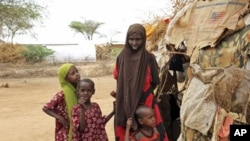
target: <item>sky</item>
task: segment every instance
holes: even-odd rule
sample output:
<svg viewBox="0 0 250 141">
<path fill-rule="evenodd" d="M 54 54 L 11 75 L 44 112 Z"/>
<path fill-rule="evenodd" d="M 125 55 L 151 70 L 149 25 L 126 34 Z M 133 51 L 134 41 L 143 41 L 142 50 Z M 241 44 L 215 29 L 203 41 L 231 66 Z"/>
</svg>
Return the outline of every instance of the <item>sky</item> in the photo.
<svg viewBox="0 0 250 141">
<path fill-rule="evenodd" d="M 99 43 L 104 43 L 108 42 L 112 38 L 113 41 L 118 41 L 122 42 L 125 40 L 125 36 L 127 29 L 130 24 L 136 23 L 140 23 L 143 21 L 145 21 L 153 15 L 158 15 L 161 17 L 171 15 L 171 2 L 168 0 L 87 0 L 89 1 L 81 0 L 38 0 L 47 6 L 47 14 L 42 23 L 35 25 L 32 32 L 36 34 L 36 38 L 32 37 L 30 34 L 26 35 L 18 36 L 14 39 L 14 42 L 23 43 L 37 43 L 41 44 L 62 43 L 77 43 L 81 40 L 85 40 L 82 34 L 76 33 L 68 27 L 71 21 L 83 21 L 84 19 L 91 20 L 104 23 L 97 31 L 107 36 L 106 37 L 94 36 L 94 42 Z M 120 34 L 114 34 L 119 30 Z"/>
</svg>

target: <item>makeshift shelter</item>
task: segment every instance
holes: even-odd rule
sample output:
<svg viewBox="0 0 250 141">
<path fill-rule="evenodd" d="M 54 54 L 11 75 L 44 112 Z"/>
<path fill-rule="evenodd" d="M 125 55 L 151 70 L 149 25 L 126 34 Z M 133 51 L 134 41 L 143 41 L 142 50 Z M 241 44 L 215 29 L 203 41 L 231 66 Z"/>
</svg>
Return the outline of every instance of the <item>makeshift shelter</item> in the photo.
<svg viewBox="0 0 250 141">
<path fill-rule="evenodd" d="M 178 141 L 213 140 L 211 141 L 229 140 L 229 126 L 233 124 L 250 124 L 250 93 L 249 89 L 250 79 L 249 80 L 250 73 L 249 69 L 250 55 L 250 8 L 250 0 L 206 0 L 204 1 L 196 1 L 188 4 L 178 11 L 174 17 L 170 19 L 166 26 L 164 34 L 161 38 L 154 42 L 151 41 L 148 48 L 156 54 L 161 74 L 161 83 L 157 91 L 157 96 L 161 101 L 166 99 L 161 99 L 161 96 L 168 97 L 169 100 L 170 94 L 174 94 L 174 100 L 178 100 L 179 96 L 181 97 L 180 110 L 180 121 L 181 129 Z M 182 68 L 186 72 L 188 76 L 185 82 L 183 89 L 180 90 L 175 86 L 179 77 L 170 74 L 169 71 L 171 62 L 174 65 L 172 70 L 179 72 Z M 174 121 L 170 119 L 172 116 L 164 119 L 166 124 L 167 132 L 172 133 L 174 129 L 170 129 Z M 170 110 L 159 104 L 162 109 L 163 116 L 173 113 L 170 102 L 166 102 L 165 105 L 169 104 Z M 187 72 L 183 65 L 188 60 L 189 68 Z M 174 137 L 169 140 L 177 140 Z M 182 91 L 183 99 L 180 95 Z"/>
</svg>

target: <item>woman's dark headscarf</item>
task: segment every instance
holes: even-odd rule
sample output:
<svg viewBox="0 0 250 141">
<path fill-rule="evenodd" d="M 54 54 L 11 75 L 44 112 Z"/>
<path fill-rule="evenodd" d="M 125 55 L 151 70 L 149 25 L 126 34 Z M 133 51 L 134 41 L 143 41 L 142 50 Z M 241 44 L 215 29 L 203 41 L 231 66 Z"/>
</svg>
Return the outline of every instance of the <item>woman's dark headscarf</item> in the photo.
<svg viewBox="0 0 250 141">
<path fill-rule="evenodd" d="M 146 43 L 146 31 L 144 27 L 140 24 L 131 24 L 127 32 L 125 46 L 123 50 L 122 50 L 117 59 L 118 71 L 119 73 L 117 81 L 116 111 L 115 124 L 119 126 L 126 126 L 126 122 L 127 118 L 131 117 L 134 118 L 134 114 L 137 107 L 143 91 L 143 89 L 147 67 L 149 63 L 149 55 L 151 55 L 147 51 L 145 47 Z M 133 34 L 134 33 L 136 33 L 142 36 L 142 44 L 136 52 L 134 49 L 133 51 L 128 42 L 129 36 Z M 136 123 L 134 119 L 133 118 L 133 123 L 132 127 L 135 128 L 137 127 L 135 123 Z"/>
</svg>

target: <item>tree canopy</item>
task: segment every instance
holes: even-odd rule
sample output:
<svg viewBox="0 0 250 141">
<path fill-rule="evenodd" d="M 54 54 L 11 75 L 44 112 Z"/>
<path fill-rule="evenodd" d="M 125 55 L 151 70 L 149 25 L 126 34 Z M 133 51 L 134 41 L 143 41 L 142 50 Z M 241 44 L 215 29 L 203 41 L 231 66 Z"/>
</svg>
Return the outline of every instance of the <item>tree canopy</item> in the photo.
<svg viewBox="0 0 250 141">
<path fill-rule="evenodd" d="M 13 42 L 14 35 L 27 33 L 34 25 L 34 23 L 42 18 L 42 11 L 46 8 L 38 4 L 31 0 L 0 0 L 0 30 L 0 34 L 2 38 L 7 37 L 11 37 L 11 42 Z"/>
<path fill-rule="evenodd" d="M 85 20 L 84 22 L 76 21 L 72 21 L 69 26 L 69 27 L 75 31 L 75 32 L 80 33 L 83 35 L 86 40 L 91 40 L 93 39 L 93 35 L 96 34 L 100 34 L 97 31 L 97 30 L 100 26 L 101 25 L 105 23 L 103 23 L 90 20 Z"/>
</svg>

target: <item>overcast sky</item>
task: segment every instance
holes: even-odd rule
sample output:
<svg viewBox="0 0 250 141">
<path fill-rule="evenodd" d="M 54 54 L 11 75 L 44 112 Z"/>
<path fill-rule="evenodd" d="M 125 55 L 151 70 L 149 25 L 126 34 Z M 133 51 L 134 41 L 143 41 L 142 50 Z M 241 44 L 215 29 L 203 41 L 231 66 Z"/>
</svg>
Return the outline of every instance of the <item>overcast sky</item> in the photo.
<svg viewBox="0 0 250 141">
<path fill-rule="evenodd" d="M 94 37 L 95 42 L 103 42 L 108 41 L 114 32 L 118 31 L 122 32 L 114 36 L 113 40 L 125 40 L 125 34 L 129 25 L 136 22 L 140 22 L 143 20 L 145 21 L 151 15 L 158 15 L 163 17 L 167 14 L 171 14 L 171 6 L 169 0 L 87 0 L 89 1 L 81 0 L 42 0 L 48 7 L 47 12 L 48 10 L 47 18 L 45 18 L 43 24 L 37 24 L 33 31 L 37 34 L 36 37 L 38 39 L 33 38 L 29 35 L 23 36 L 18 36 L 15 40 L 15 42 L 26 43 L 77 43 L 78 41 L 83 39 L 83 35 L 77 34 L 69 28 L 70 21 L 83 21 L 84 18 L 90 20 L 92 20 L 105 23 L 97 30 L 100 32 L 108 36 L 107 38 L 102 38 Z"/>
</svg>

